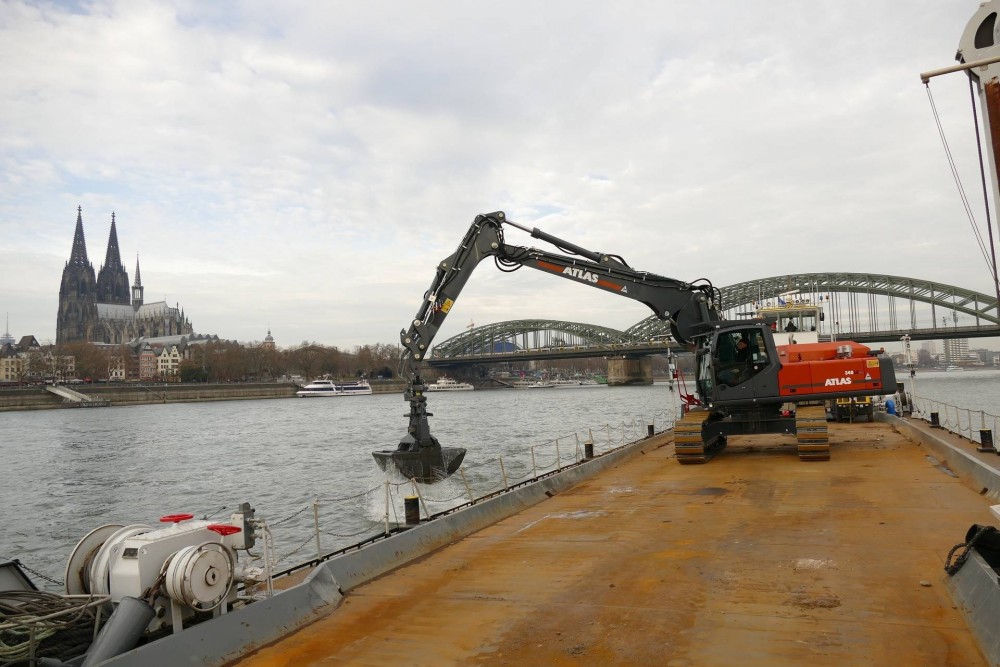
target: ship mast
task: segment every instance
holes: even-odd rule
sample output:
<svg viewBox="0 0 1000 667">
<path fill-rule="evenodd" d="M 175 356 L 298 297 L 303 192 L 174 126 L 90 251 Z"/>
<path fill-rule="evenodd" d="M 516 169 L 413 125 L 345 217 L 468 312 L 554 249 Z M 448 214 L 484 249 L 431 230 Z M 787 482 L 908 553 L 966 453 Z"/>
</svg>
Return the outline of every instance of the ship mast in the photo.
<svg viewBox="0 0 1000 667">
<path fill-rule="evenodd" d="M 1000 317 L 1000 281 L 998 277 L 995 247 L 990 216 L 988 191 L 992 193 L 994 202 L 1000 202 L 1000 186 L 998 182 L 1000 150 L 1000 45 L 997 32 L 1000 1 L 991 0 L 982 3 L 968 23 L 961 38 L 956 58 L 961 64 L 921 73 L 920 78 L 926 86 L 933 77 L 954 72 L 963 71 L 968 74 L 971 86 L 978 91 L 979 103 L 983 116 L 983 125 L 986 135 L 986 151 L 989 164 L 991 188 L 987 190 L 980 151 L 980 168 L 983 182 L 987 227 L 989 238 L 992 276 L 997 300 L 997 313 Z M 978 123 L 976 127 L 977 141 L 979 138 Z"/>
</svg>

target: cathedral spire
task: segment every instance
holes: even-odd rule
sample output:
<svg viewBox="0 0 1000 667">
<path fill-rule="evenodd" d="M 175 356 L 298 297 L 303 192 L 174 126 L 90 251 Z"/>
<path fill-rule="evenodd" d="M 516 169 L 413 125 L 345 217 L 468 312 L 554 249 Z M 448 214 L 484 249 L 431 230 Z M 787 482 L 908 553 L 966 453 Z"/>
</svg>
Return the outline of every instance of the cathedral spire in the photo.
<svg viewBox="0 0 1000 667">
<path fill-rule="evenodd" d="M 82 207 L 78 205 L 78 214 L 71 256 L 69 263 L 71 265 L 85 267 L 90 265 L 87 255 L 86 245 L 83 227 L 82 214 Z"/>
<path fill-rule="evenodd" d="M 117 231 L 116 216 L 112 212 L 112 217 L 105 261 L 97 276 L 97 303 L 128 305 L 130 303 L 129 278 L 124 266 L 121 261 Z"/>
<path fill-rule="evenodd" d="M 132 306 L 137 309 L 143 304 L 143 287 L 141 283 L 140 271 L 138 253 L 137 255 L 135 278 L 132 288 Z"/>
<path fill-rule="evenodd" d="M 56 339 L 57 344 L 92 341 L 97 317 L 96 299 L 97 295 L 97 281 L 93 266 L 88 259 L 82 220 L 82 207 L 78 206 L 78 213 L 71 256 L 63 270 L 60 284 Z"/>
<path fill-rule="evenodd" d="M 116 269 L 124 269 L 121 260 L 116 225 L 115 213 L 113 211 L 109 237 L 104 266 Z"/>
</svg>

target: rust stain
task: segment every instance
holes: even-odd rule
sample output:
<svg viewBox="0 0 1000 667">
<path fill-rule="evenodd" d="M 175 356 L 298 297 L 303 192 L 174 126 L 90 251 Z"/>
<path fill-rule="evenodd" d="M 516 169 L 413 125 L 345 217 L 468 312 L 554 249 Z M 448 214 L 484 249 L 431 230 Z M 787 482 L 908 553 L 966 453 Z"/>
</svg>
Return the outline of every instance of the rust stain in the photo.
<svg viewBox="0 0 1000 667">
<path fill-rule="evenodd" d="M 732 440 L 729 448 L 705 466 L 679 466 L 670 446 L 654 449 L 571 489 L 349 593 L 339 609 L 307 627 L 237 663 L 242 667 L 282 667 L 286 665 L 563 665 L 624 664 L 770 666 L 774 665 L 919 664 L 964 667 L 986 664 L 944 586 L 943 558 L 971 523 L 990 523 L 989 500 L 936 469 L 921 449 L 882 423 L 831 425 L 832 461 L 806 464 L 797 460 L 791 439 L 769 436 Z M 726 501 L 706 504 L 705 495 L 717 495 Z"/>
<path fill-rule="evenodd" d="M 984 95 L 986 103 L 988 122 L 994 159 L 994 174 L 1000 174 L 1000 82 L 997 78 L 993 78 L 985 82 L 984 87 Z"/>
</svg>

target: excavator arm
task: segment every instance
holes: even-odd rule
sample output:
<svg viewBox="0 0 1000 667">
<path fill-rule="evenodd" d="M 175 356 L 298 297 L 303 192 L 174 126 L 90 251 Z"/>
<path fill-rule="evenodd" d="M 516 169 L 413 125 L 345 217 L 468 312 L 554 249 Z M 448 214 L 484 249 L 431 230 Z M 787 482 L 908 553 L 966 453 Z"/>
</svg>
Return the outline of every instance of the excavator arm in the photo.
<svg viewBox="0 0 1000 667">
<path fill-rule="evenodd" d="M 588 250 L 534 228 L 528 228 L 507 220 L 503 211 L 477 216 L 455 253 L 439 263 L 434 279 L 408 329 L 401 331 L 400 337 L 403 348 L 400 361 L 400 375 L 418 379 L 415 363 L 424 360 L 432 342 L 473 271 L 483 259 L 491 256 L 502 271 L 513 271 L 525 266 L 644 303 L 662 320 L 669 322 L 673 336 L 680 344 L 690 344 L 694 336 L 720 320 L 716 307 L 719 295 L 707 280 L 696 285 L 633 269 L 620 257 Z M 569 254 L 558 254 L 539 249 L 507 244 L 504 240 L 504 225 L 515 227 Z"/>
</svg>

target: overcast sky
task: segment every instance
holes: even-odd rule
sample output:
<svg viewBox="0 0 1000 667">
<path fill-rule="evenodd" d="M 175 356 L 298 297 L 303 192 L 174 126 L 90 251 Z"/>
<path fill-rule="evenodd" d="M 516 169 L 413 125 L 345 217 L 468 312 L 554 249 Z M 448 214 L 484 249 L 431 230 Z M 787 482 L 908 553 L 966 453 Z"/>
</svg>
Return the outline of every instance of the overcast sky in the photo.
<svg viewBox="0 0 1000 667">
<path fill-rule="evenodd" d="M 11 334 L 54 341 L 61 270 L 70 254 L 77 207 L 82 205 L 88 252 L 96 271 L 103 264 L 112 211 L 130 279 L 139 255 L 146 300 L 179 303 L 198 331 L 245 342 L 264 339 L 269 326 L 280 347 L 311 340 L 348 349 L 364 343 L 394 343 L 415 313 L 439 261 L 451 254 L 477 213 L 494 211 L 593 250 L 622 255 L 633 267 L 689 281 L 707 276 L 718 286 L 787 273 L 849 270 L 930 279 L 993 294 L 992 281 L 955 190 L 919 72 L 952 65 L 959 39 L 979 2 L 927 0 L 644 2 L 84 2 L 36 3 L 0 0 L 0 314 L 9 313 Z M 529 270 L 504 275 L 484 261 L 458 301 L 437 342 L 476 324 L 535 317 L 589 322 L 624 329 L 650 314 L 639 304 Z M 957 74 L 934 80 L 930 85 L 973 202 L 981 203 L 967 78 Z M 541 245 L 522 232 L 509 231 L 507 243 Z"/>
</svg>

